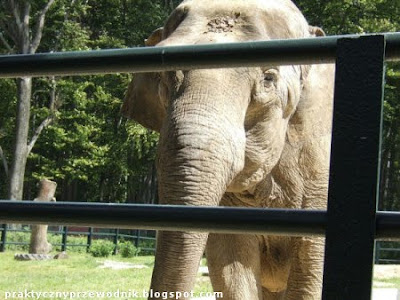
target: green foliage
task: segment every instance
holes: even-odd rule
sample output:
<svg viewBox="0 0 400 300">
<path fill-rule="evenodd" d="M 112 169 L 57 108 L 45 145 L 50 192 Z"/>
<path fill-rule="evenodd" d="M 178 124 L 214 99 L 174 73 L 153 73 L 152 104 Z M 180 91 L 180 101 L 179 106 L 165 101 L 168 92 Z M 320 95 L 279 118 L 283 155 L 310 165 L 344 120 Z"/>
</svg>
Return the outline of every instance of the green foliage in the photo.
<svg viewBox="0 0 400 300">
<path fill-rule="evenodd" d="M 115 246 L 111 241 L 105 240 L 96 240 L 95 242 L 94 240 L 89 250 L 90 253 L 95 257 L 107 257 L 111 255 L 115 247 Z"/>
<path fill-rule="evenodd" d="M 17 244 L 10 244 L 6 245 L 6 249 L 8 250 L 21 251 L 25 251 L 25 252 L 29 250 L 30 234 L 30 232 L 26 231 L 28 232 L 8 232 L 7 235 L 7 243 L 19 243 Z"/>
<path fill-rule="evenodd" d="M 139 184 L 152 168 L 158 136 L 122 118 L 119 112 L 126 89 L 133 76 L 126 74 L 115 74 L 79 77 L 43 78 L 34 79 L 33 86 L 31 126 L 31 137 L 44 119 L 53 115 L 53 121 L 42 133 L 28 159 L 25 180 L 24 199 L 31 199 L 35 197 L 37 181 L 45 177 L 56 181 L 58 185 L 56 196 L 58 200 L 116 202 L 136 201 L 138 191 L 143 188 Z M 156 28 L 161 26 L 168 13 L 164 1 L 130 0 L 110 0 L 95 1 L 79 0 L 73 1 L 57 0 L 47 14 L 43 37 L 38 52 L 86 50 L 112 48 L 121 48 L 142 45 L 145 38 Z M 0 106 L 0 143 L 9 165 L 12 159 L 16 93 L 14 80 L 0 80 L 0 92 L 2 99 Z M 7 198 L 7 179 L 0 164 L 0 198 Z M 32 7 L 32 22 L 45 1 L 39 0 Z M 50 101 L 52 92 L 56 98 L 52 107 Z M 8 51 L 0 41 L 0 52 Z M 8 15 L 0 13 L 0 17 L 3 21 Z"/>
<path fill-rule="evenodd" d="M 1 97 L 0 102 L 0 146 L 2 149 L 9 168 L 12 157 L 11 156 L 11 149 L 10 145 L 12 145 L 14 140 L 14 136 L 9 133 L 15 132 L 15 122 L 16 100 L 16 85 L 14 80 L 8 79 L 0 79 L 0 93 Z M 0 158 L 0 199 L 7 199 L 7 176 Z"/>
<path fill-rule="evenodd" d="M 139 246 L 137 249 L 132 243 L 132 241 L 120 240 L 118 243 L 118 252 L 123 257 L 128 257 L 148 255 L 153 255 L 155 250 L 144 250 L 143 248 L 155 249 L 155 239 L 143 239 L 145 238 L 139 240 Z M 22 231 L 7 231 L 7 241 L 6 250 L 11 251 L 26 252 L 29 250 L 30 236 L 31 235 L 29 227 L 25 227 Z M 86 235 L 73 235 L 69 232 L 67 239 L 67 253 L 86 253 L 88 239 Z M 61 233 L 49 233 L 47 235 L 47 240 L 53 247 L 53 251 L 61 252 L 62 237 Z M 90 253 L 94 247 L 97 251 L 105 244 L 104 248 L 108 249 L 106 252 L 111 248 L 111 253 L 114 249 L 115 245 L 108 240 L 96 239 L 98 240 L 93 241 Z M 8 244 L 10 243 L 19 243 L 17 244 Z M 101 247 L 97 245 L 101 243 Z"/>
<path fill-rule="evenodd" d="M 98 42 L 104 48 L 111 48 L 116 46 L 112 43 L 104 43 L 104 41 L 111 41 L 118 37 L 120 46 L 123 40 L 125 46 L 132 47 L 142 45 L 145 38 L 156 28 L 160 27 L 167 16 L 167 11 L 163 8 L 162 1 L 134 0 L 89 0 L 88 4 L 90 8 L 84 22 L 88 24 L 92 31 L 91 39 Z"/>
<path fill-rule="evenodd" d="M 382 263 L 391 264 L 393 264 L 395 260 L 396 261 L 400 261 L 400 243 L 398 242 L 380 241 L 379 244 L 379 248 L 377 249 L 381 249 L 384 251 L 379 251 L 379 260 L 382 260 Z"/>
<path fill-rule="evenodd" d="M 124 258 L 131 258 L 137 256 L 141 251 L 141 249 L 140 248 L 136 248 L 132 243 L 133 242 L 124 241 L 126 242 L 119 243 L 118 246 L 118 253 Z"/>
<path fill-rule="evenodd" d="M 329 34 L 363 33 L 370 32 L 374 32 L 395 31 L 399 22 L 398 17 L 400 0 L 338 0 L 324 1 L 302 0 L 295 0 L 295 2 L 303 12 L 310 24 L 321 27 Z"/>
<path fill-rule="evenodd" d="M 336 0 L 328 1 L 296 0 L 295 2 L 304 13 L 310 24 L 322 27 L 328 35 L 337 34 L 383 32 L 388 32 L 398 31 L 400 27 L 400 20 L 398 17 L 400 13 L 400 0 Z M 400 144 L 400 102 L 397 100 L 400 99 L 400 63 L 388 63 L 386 70 L 386 77 L 384 111 L 382 160 L 381 177 L 381 185 L 379 209 L 384 210 L 400 210 L 400 151 L 398 151 Z"/>
<path fill-rule="evenodd" d="M 31 235 L 29 228 L 26 228 L 25 231 L 19 232 L 7 231 L 7 243 L 20 243 L 18 244 L 6 244 L 6 250 L 15 251 L 23 251 L 25 252 L 29 250 L 30 237 Z M 87 237 L 83 236 L 73 236 L 69 235 L 68 237 L 67 244 L 82 245 L 82 247 L 78 246 L 79 247 L 73 246 L 67 247 L 68 252 L 73 252 L 82 253 L 86 252 Z M 47 241 L 53 246 L 53 251 L 61 251 L 62 234 L 48 233 L 47 237 Z"/>
<path fill-rule="evenodd" d="M 156 240 L 154 239 L 141 239 L 139 243 L 139 246 L 141 250 L 140 253 L 140 255 L 153 255 L 155 254 L 156 244 Z"/>
</svg>

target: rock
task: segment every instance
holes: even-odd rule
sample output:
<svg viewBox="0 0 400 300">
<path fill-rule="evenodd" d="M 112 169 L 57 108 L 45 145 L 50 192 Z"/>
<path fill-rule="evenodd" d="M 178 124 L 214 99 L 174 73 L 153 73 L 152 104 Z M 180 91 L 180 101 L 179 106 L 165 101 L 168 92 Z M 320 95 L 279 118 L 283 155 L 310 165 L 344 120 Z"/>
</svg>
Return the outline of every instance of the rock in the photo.
<svg viewBox="0 0 400 300">
<path fill-rule="evenodd" d="M 68 254 L 64 251 L 62 252 L 61 252 L 55 255 L 54 258 L 55 259 L 67 259 L 69 258 Z"/>
<path fill-rule="evenodd" d="M 121 262 L 117 261 L 107 260 L 102 263 L 102 265 L 98 267 L 101 268 L 110 268 L 114 270 L 129 269 L 133 268 L 135 269 L 139 269 L 148 268 L 147 266 L 143 265 L 136 265 L 132 263 Z"/>
<path fill-rule="evenodd" d="M 203 276 L 209 276 L 209 274 L 208 267 L 206 266 L 200 266 L 198 270 L 198 274 L 199 273 Z"/>
<path fill-rule="evenodd" d="M 52 255 L 44 254 L 15 254 L 14 257 L 15 260 L 21 261 L 38 260 L 48 260 L 53 259 L 53 257 Z"/>
</svg>

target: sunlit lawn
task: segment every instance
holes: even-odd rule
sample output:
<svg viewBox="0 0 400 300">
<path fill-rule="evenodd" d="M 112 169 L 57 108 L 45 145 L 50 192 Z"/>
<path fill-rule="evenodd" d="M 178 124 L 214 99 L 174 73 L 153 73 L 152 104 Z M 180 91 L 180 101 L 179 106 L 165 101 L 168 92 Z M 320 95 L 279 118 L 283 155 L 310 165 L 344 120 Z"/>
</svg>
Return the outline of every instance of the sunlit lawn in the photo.
<svg viewBox="0 0 400 300">
<path fill-rule="evenodd" d="M 389 278 L 387 279 L 378 279 L 380 280 L 375 279 L 374 282 L 374 288 L 395 288 L 400 289 L 400 278 Z M 383 285 L 379 283 L 384 283 L 384 285 Z"/>
<path fill-rule="evenodd" d="M 71 253 L 69 259 L 61 260 L 35 261 L 15 261 L 13 257 L 14 253 L 10 251 L 5 253 L 0 253 L 0 300 L 5 299 L 6 291 L 27 291 L 90 292 L 131 292 L 135 291 L 140 295 L 149 288 L 152 269 L 154 262 L 154 256 L 140 256 L 132 258 L 122 258 L 119 256 L 114 256 L 107 258 L 95 258 L 88 254 Z M 147 266 L 147 268 L 139 269 L 127 269 L 115 270 L 108 268 L 98 268 L 103 264 L 105 260 L 110 260 L 130 263 Z M 208 278 L 199 276 L 195 288 L 194 292 L 198 293 L 201 291 L 212 291 Z M 128 299 L 128 297 L 123 298 L 113 297 L 103 299 Z M 143 297 L 136 297 L 132 294 L 132 299 L 146 299 Z M 88 297 L 77 297 L 73 299 L 91 299 Z M 41 298 L 39 299 L 62 299 L 62 298 Z M 26 299 L 24 298 L 13 298 L 16 299 Z"/>
<path fill-rule="evenodd" d="M 14 260 L 14 251 L 9 251 L 5 253 L 0 253 L 0 299 L 5 300 L 5 292 L 23 292 L 27 291 L 46 292 L 109 292 L 114 293 L 119 292 L 131 292 L 130 297 L 105 297 L 102 299 L 147 299 L 143 296 L 143 291 L 147 291 L 149 287 L 154 260 L 154 256 L 139 256 L 132 258 L 123 258 L 119 256 L 112 256 L 108 258 L 95 258 L 88 254 L 76 253 L 69 253 L 70 258 L 63 260 L 33 261 L 18 261 Z M 148 268 L 136 269 L 123 269 L 117 270 L 109 268 L 100 268 L 106 260 L 131 263 L 138 265 L 143 265 Z M 375 278 L 374 283 L 374 288 L 381 287 L 400 288 L 400 278 Z M 197 296 L 201 292 L 213 291 L 208 278 L 199 275 L 196 284 L 194 291 Z M 86 297 L 78 297 L 76 296 L 72 299 L 96 299 L 100 297 L 89 298 L 87 293 Z M 39 299 L 68 299 L 61 297 L 42 297 Z M 24 297 L 16 297 L 12 299 L 28 299 Z M 135 291 L 140 297 L 136 297 Z"/>
</svg>

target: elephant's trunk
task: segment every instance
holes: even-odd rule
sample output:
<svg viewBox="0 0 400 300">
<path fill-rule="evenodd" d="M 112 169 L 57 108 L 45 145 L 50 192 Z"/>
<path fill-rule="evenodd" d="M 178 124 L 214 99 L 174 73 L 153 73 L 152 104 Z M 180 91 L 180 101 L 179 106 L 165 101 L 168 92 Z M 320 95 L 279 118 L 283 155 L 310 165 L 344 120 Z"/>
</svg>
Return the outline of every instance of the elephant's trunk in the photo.
<svg viewBox="0 0 400 300">
<path fill-rule="evenodd" d="M 167 120 L 161 133 L 158 157 L 159 185 L 160 202 L 167 204 L 214 206 L 218 205 L 227 187 L 235 176 L 242 170 L 244 162 L 245 144 L 245 135 L 243 125 L 244 111 L 238 98 L 243 93 L 238 86 L 221 88 L 220 82 L 211 71 L 191 71 L 184 82 L 184 92 L 170 103 Z M 190 292 L 193 286 L 198 267 L 207 239 L 207 233 L 179 232 L 158 232 L 156 260 L 152 281 L 152 289 L 158 291 L 173 292 L 177 291 Z M 202 74 L 200 82 L 187 81 Z M 231 75 L 233 71 L 225 71 Z M 209 80 L 204 79 L 208 76 Z"/>
</svg>

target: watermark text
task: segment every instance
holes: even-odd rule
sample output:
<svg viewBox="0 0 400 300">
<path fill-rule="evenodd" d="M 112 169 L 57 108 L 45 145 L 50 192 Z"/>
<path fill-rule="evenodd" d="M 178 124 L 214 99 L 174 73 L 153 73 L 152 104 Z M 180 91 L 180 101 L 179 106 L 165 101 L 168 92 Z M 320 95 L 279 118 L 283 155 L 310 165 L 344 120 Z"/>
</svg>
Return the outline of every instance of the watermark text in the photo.
<svg viewBox="0 0 400 300">
<path fill-rule="evenodd" d="M 69 299 L 117 299 L 119 298 L 124 299 L 147 298 L 149 297 L 153 299 L 180 299 L 202 297 L 213 297 L 216 299 L 223 299 L 223 292 L 204 292 L 196 293 L 193 291 L 188 292 L 186 291 L 164 291 L 144 290 L 140 291 L 136 290 L 119 291 L 121 290 L 113 291 L 81 291 L 77 292 L 71 291 L 37 291 L 25 289 L 21 291 L 4 291 L 4 299 L 50 299 L 54 298 Z"/>
</svg>

